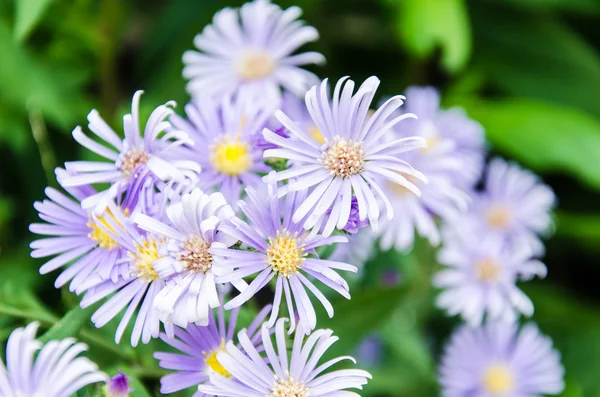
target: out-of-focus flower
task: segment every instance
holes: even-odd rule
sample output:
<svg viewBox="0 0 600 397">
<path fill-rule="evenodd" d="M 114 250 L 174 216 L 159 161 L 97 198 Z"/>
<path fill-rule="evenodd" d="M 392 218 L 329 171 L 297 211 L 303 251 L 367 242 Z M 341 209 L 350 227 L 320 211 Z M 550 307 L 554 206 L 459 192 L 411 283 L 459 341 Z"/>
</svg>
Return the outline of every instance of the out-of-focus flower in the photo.
<svg viewBox="0 0 600 397">
<path fill-rule="evenodd" d="M 166 334 L 161 334 L 161 339 L 179 352 L 175 353 L 165 352 L 158 352 L 153 355 L 159 361 L 159 367 L 176 371 L 161 378 L 161 394 L 169 394 L 208 382 L 209 376 L 213 371 L 224 376 L 230 376 L 217 357 L 218 352 L 225 351 L 225 346 L 233 341 L 239 308 L 232 310 L 227 326 L 222 305 L 218 310 L 218 318 L 216 322 L 212 310 L 209 316 L 208 326 L 198 326 L 192 323 L 185 329 L 175 327 L 175 338 L 169 338 Z M 249 335 L 251 342 L 259 351 L 263 350 L 261 346 L 260 327 L 271 308 L 267 306 L 257 315 L 245 332 Z M 196 391 L 195 397 L 203 396 L 202 392 Z"/>
<path fill-rule="evenodd" d="M 241 350 L 231 342 L 227 343 L 225 350 L 218 353 L 217 358 L 229 376 L 214 372 L 210 376 L 210 384 L 203 384 L 198 387 L 201 393 L 229 397 L 247 396 L 252 397 L 286 397 L 293 396 L 298 397 L 340 395 L 356 396 L 358 395 L 345 389 L 361 389 L 372 376 L 367 372 L 357 369 L 339 370 L 323 374 L 331 366 L 343 360 L 355 360 L 348 356 L 336 358 L 318 366 L 319 360 L 327 350 L 337 339 L 331 330 L 317 330 L 304 341 L 304 332 L 296 332 L 290 357 L 287 352 L 284 325 L 285 319 L 281 319 L 277 322 L 275 334 L 277 350 L 274 348 L 270 334 L 267 328 L 263 326 L 261 334 L 266 357 L 260 355 L 243 329 L 238 335 L 241 346 Z"/>
<path fill-rule="evenodd" d="M 503 241 L 510 247 L 524 247 L 529 250 L 532 255 L 541 255 L 544 251 L 544 247 L 538 235 L 548 232 L 552 224 L 551 213 L 556 201 L 553 191 L 534 174 L 514 164 L 508 163 L 501 159 L 497 158 L 491 161 L 488 168 L 484 191 L 475 195 L 470 211 L 462 217 L 449 223 L 448 238 L 470 238 L 474 241 L 478 241 L 481 236 L 489 236 Z"/>
<path fill-rule="evenodd" d="M 187 154 L 188 158 L 199 163 L 203 170 L 202 174 L 198 182 L 198 186 L 207 192 L 218 191 L 222 193 L 230 204 L 234 205 L 240 197 L 244 186 L 251 186 L 256 187 L 263 184 L 258 173 L 266 173 L 271 169 L 265 164 L 262 156 L 263 150 L 255 144 L 255 137 L 263 128 L 273 110 L 242 99 L 226 99 L 222 101 L 210 100 L 204 97 L 199 97 L 185 107 L 187 120 L 173 114 L 170 119 L 175 128 L 186 132 L 194 143 Z"/>
<path fill-rule="evenodd" d="M 359 362 L 366 367 L 374 367 L 378 366 L 381 362 L 383 358 L 384 352 L 383 344 L 381 338 L 376 334 L 370 334 L 363 339 L 360 343 L 355 350 L 354 356 L 356 357 L 358 362 Z"/>
<path fill-rule="evenodd" d="M 344 236 L 324 237 L 316 233 L 307 234 L 300 224 L 292 222 L 292 215 L 306 198 L 306 192 L 292 192 L 282 199 L 277 198 L 277 184 L 270 181 L 266 197 L 259 195 L 253 188 L 247 188 L 248 202 L 239 203 L 250 224 L 238 218 L 230 218 L 231 225 L 221 225 L 220 230 L 245 244 L 250 250 L 211 248 L 209 253 L 226 258 L 215 263 L 225 275 L 217 278 L 218 282 L 233 282 L 252 275 L 256 275 L 248 287 L 225 305 L 225 310 L 237 307 L 246 302 L 275 277 L 276 281 L 272 313 L 268 325 L 272 326 L 276 321 L 283 296 L 285 296 L 288 310 L 292 318 L 292 330 L 294 326 L 294 307 L 293 298 L 305 333 L 315 328 L 317 319 L 315 311 L 307 293 L 306 288 L 321 302 L 330 317 L 333 317 L 333 306 L 305 274 L 313 277 L 349 299 L 348 284 L 335 270 L 357 272 L 357 267 L 345 263 L 319 259 L 314 248 L 340 242 L 348 242 Z"/>
<path fill-rule="evenodd" d="M 491 324 L 478 328 L 463 327 L 456 331 L 446 348 L 440 370 L 440 382 L 442 386 L 442 395 L 446 397 L 466 396 L 475 397 L 519 397 L 523 396 L 538 397 L 545 395 L 561 393 L 564 388 L 564 371 L 561 365 L 559 353 L 553 349 L 551 339 L 542 335 L 534 324 L 525 325 L 519 333 L 517 324 Z"/>
<path fill-rule="evenodd" d="M 143 134 L 141 133 L 139 115 L 139 102 L 143 91 L 137 91 L 133 97 L 131 114 L 125 115 L 123 119 L 125 139 L 120 138 L 100 116 L 96 110 L 92 110 L 88 116 L 90 130 L 99 138 L 112 148 L 102 145 L 84 134 L 81 128 L 77 127 L 73 132 L 74 139 L 84 147 L 110 161 L 80 161 L 68 162 L 64 165 L 69 173 L 58 179 L 62 187 L 68 187 L 102 183 L 111 183 L 110 188 L 85 198 L 81 203 L 84 208 L 97 207 L 99 211 L 103 210 L 109 201 L 131 188 L 139 180 L 145 180 L 150 174 L 156 181 L 177 181 L 182 183 L 196 178 L 201 167 L 195 162 L 181 159 L 178 147 L 185 144 L 194 144 L 185 132 L 173 129 L 165 119 L 173 112 L 174 102 L 169 102 L 156 108 L 150 116 L 145 126 Z"/>
<path fill-rule="evenodd" d="M 291 191 L 314 189 L 294 213 L 294 223 L 303 220 L 304 228 L 311 229 L 329 209 L 331 213 L 324 227 L 323 234 L 330 235 L 335 228 L 341 229 L 345 227 L 350 216 L 353 195 L 357 199 L 360 222 L 368 219 L 372 227 L 376 230 L 380 212 L 377 199 L 382 199 L 388 220 L 393 218 L 393 207 L 380 185 L 379 179 L 388 180 L 405 187 L 418 195 L 420 191 L 407 177 L 412 177 L 425 181 L 425 176 L 416 170 L 408 163 L 398 158 L 399 154 L 425 146 L 425 140 L 419 137 L 412 137 L 387 141 L 382 139 L 397 123 L 415 115 L 405 114 L 390 119 L 390 115 L 402 105 L 404 96 L 393 96 L 369 117 L 368 111 L 380 81 L 375 77 L 368 78 L 353 96 L 354 82 L 346 77 L 339 80 L 334 90 L 333 99 L 329 99 L 327 79 L 306 94 L 306 105 L 315 124 L 324 138 L 325 143 L 321 143 L 279 110 L 275 113 L 276 117 L 290 132 L 290 139 L 283 138 L 267 129 L 263 132 L 265 139 L 280 148 L 265 150 L 264 158 L 284 158 L 298 163 L 289 169 L 277 173 L 276 180 L 289 180 L 288 184 L 279 189 L 281 195 Z"/>
<path fill-rule="evenodd" d="M 225 234 L 217 231 L 219 224 L 235 215 L 232 209 L 228 204 L 221 193 L 205 194 L 199 189 L 195 189 L 191 192 L 184 194 L 180 200 L 166 208 L 167 224 L 140 213 L 133 214 L 132 219 L 139 227 L 163 238 L 163 243 L 159 250 L 163 257 L 152 264 L 160 278 L 166 279 L 164 288 L 155 296 L 154 307 L 162 321 L 169 322 L 184 328 L 190 323 L 201 325 L 208 325 L 209 310 L 219 305 L 213 262 L 213 256 L 207 251 L 212 247 L 228 248 L 237 241 Z"/>
<path fill-rule="evenodd" d="M 37 396 L 60 397 L 69 397 L 84 387 L 93 383 L 106 381 L 108 377 L 103 373 L 99 371 L 97 366 L 87 358 L 78 355 L 87 349 L 86 344 L 78 343 L 72 337 L 61 341 L 53 340 L 44 345 L 35 340 L 35 334 L 39 324 L 35 322 L 24 328 L 19 328 L 12 332 L 8 340 L 6 348 L 6 368 L 0 359 L 0 395 L 7 397 L 33 397 Z M 35 352 L 39 352 L 35 358 Z"/>
<path fill-rule="evenodd" d="M 109 397 L 128 397 L 133 390 L 129 384 L 129 378 L 123 373 L 120 370 L 118 374 L 110 378 L 106 383 L 103 389 L 104 396 Z"/>
<path fill-rule="evenodd" d="M 482 239 L 476 244 L 459 240 L 446 243 L 439 253 L 439 262 L 449 267 L 434 275 L 434 284 L 443 289 L 437 300 L 437 305 L 447 310 L 450 315 L 460 314 L 466 321 L 473 325 L 481 324 L 485 314 L 492 320 L 507 322 L 515 321 L 520 312 L 529 317 L 535 311 L 532 302 L 516 285 L 518 280 L 528 280 L 536 276 L 546 277 L 546 266 L 539 261 L 531 258 L 530 252 L 526 249 L 507 249 L 503 243 L 495 239 Z"/>
<path fill-rule="evenodd" d="M 215 14 L 212 24 L 204 28 L 203 32 L 195 37 L 194 44 L 199 51 L 186 51 L 183 56 L 184 66 L 183 75 L 190 80 L 186 88 L 193 96 L 208 95 L 219 99 L 236 93 L 240 96 L 269 101 L 279 102 L 281 94 L 281 87 L 301 97 L 317 79 L 314 74 L 298 67 L 302 65 L 324 63 L 325 59 L 320 53 L 312 52 L 290 55 L 304 44 L 318 39 L 318 32 L 311 26 L 305 26 L 303 22 L 298 20 L 302 12 L 299 7 L 291 7 L 285 10 L 267 0 L 256 0 L 245 4 L 240 9 L 226 8 Z"/>
</svg>

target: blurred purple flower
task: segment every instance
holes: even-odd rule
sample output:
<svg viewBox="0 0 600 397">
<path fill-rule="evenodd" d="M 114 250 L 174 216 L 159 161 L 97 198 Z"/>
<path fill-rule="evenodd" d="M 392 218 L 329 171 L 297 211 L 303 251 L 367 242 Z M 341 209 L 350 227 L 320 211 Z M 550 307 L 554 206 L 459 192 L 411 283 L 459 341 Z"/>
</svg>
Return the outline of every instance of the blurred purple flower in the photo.
<svg viewBox="0 0 600 397">
<path fill-rule="evenodd" d="M 133 390 L 129 384 L 129 379 L 123 372 L 119 371 L 119 373 L 108 380 L 103 389 L 105 397 L 127 397 Z"/>
</svg>

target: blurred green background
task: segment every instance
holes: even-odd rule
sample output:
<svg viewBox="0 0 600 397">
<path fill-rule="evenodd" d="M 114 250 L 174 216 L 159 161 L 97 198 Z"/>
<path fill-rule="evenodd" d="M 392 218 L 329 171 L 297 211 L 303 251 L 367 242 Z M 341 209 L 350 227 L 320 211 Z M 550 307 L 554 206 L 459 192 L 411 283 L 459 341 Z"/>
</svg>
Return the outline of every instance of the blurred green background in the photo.
<svg viewBox="0 0 600 397">
<path fill-rule="evenodd" d="M 484 125 L 492 152 L 517 161 L 539 173 L 555 190 L 559 200 L 555 236 L 547 242 L 548 279 L 522 285 L 537 307 L 534 319 L 562 352 L 568 384 L 563 397 L 600 396 L 600 260 L 600 30 L 600 1 L 590 0 L 280 0 L 281 7 L 300 5 L 305 11 L 304 19 L 321 31 L 321 40 L 309 46 L 327 56 L 327 66 L 313 70 L 322 77 L 351 76 L 358 81 L 375 74 L 382 80 L 380 96 L 402 93 L 409 84 L 434 85 L 443 90 L 445 106 L 460 105 Z M 36 318 L 47 328 L 69 313 L 45 338 L 75 334 L 91 346 L 90 356 L 110 372 L 119 367 L 135 378 L 136 396 L 156 395 L 161 373 L 151 355 L 160 343 L 133 350 L 126 339 L 118 348 L 112 341 L 115 324 L 96 331 L 88 320 L 92 310 L 77 310 L 77 299 L 67 291 L 53 289 L 55 274 L 40 276 L 36 272 L 42 261 L 30 260 L 28 224 L 37 219 L 31 203 L 42 198 L 45 185 L 56 186 L 53 169 L 62 162 L 87 156 L 70 137 L 75 125 L 86 125 L 86 114 L 95 107 L 118 131 L 134 90 L 145 89 L 142 105 L 146 110 L 174 98 L 180 110 L 188 98 L 181 75 L 183 50 L 192 48 L 192 39 L 222 6 L 239 6 L 243 1 L 189 0 L 0 0 L 0 340 L 2 348 L 11 330 Z M 337 301 L 334 320 L 320 320 L 319 327 L 332 327 L 341 338 L 333 350 L 347 355 L 367 336 L 369 341 L 357 352 L 375 377 L 362 395 L 409 396 L 436 396 L 435 367 L 445 340 L 458 323 L 433 308 L 434 292 L 429 283 L 434 269 L 434 251 L 421 241 L 410 255 L 383 253 L 371 261 L 352 292 L 352 302 Z"/>
</svg>

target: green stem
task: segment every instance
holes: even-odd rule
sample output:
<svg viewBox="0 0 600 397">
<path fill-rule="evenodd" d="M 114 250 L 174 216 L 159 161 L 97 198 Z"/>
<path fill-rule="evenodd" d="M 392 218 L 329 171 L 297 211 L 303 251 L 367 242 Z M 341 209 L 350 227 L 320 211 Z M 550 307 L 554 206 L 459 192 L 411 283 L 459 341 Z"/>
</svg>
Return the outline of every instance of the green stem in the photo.
<svg viewBox="0 0 600 397">
<path fill-rule="evenodd" d="M 55 185 L 55 180 L 54 171 L 56 167 L 56 158 L 52 146 L 48 137 L 46 126 L 42 115 L 39 110 L 30 108 L 29 111 L 29 120 L 33 137 L 37 145 L 40 156 L 41 163 L 49 185 Z"/>
<path fill-rule="evenodd" d="M 54 316 L 49 313 L 41 312 L 33 312 L 5 306 L 0 305 L 0 314 L 4 314 L 9 316 L 26 319 L 32 321 L 38 321 L 43 324 L 48 325 L 53 325 L 58 319 Z"/>
</svg>

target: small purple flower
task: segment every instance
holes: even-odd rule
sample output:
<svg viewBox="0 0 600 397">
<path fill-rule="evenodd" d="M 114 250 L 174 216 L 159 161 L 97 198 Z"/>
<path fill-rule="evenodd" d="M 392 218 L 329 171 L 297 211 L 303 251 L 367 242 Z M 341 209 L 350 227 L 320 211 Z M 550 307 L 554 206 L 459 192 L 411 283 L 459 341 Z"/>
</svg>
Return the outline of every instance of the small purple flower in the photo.
<svg viewBox="0 0 600 397">
<path fill-rule="evenodd" d="M 288 184 L 280 187 L 279 194 L 283 195 L 289 192 L 312 190 L 302 204 L 298 206 L 292 220 L 299 223 L 302 219 L 305 229 L 311 229 L 329 209 L 331 214 L 323 230 L 324 235 L 330 235 L 335 228 L 341 229 L 345 227 L 350 217 L 352 198 L 356 197 L 358 203 L 359 221 L 368 219 L 373 229 L 377 229 L 380 212 L 377 199 L 383 200 L 388 219 L 393 219 L 393 207 L 380 185 L 380 179 L 392 181 L 419 195 L 420 191 L 406 176 L 412 177 L 426 181 L 425 176 L 416 170 L 408 163 L 398 158 L 399 154 L 426 146 L 423 138 L 413 137 L 388 141 L 382 140 L 396 124 L 405 119 L 416 116 L 412 114 L 404 114 L 394 118 L 389 116 L 403 104 L 404 97 L 396 96 L 388 100 L 370 116 L 369 108 L 380 82 L 375 76 L 367 79 L 353 96 L 354 82 L 345 77 L 338 81 L 331 100 L 328 93 L 328 81 L 324 80 L 319 86 L 314 86 L 306 95 L 306 106 L 315 124 L 326 142 L 322 144 L 280 110 L 275 113 L 276 117 L 290 132 L 292 138 L 284 139 L 266 128 L 263 132 L 265 139 L 280 148 L 264 151 L 264 158 L 278 157 L 294 161 L 294 167 L 276 174 L 276 181 L 288 180 Z"/>
<path fill-rule="evenodd" d="M 161 334 L 161 339 L 166 343 L 180 352 L 176 353 L 158 352 L 153 355 L 159 361 L 159 366 L 166 369 L 174 370 L 175 372 L 161 378 L 161 394 L 168 394 L 206 383 L 211 373 L 215 372 L 225 376 L 230 375 L 217 358 L 218 353 L 225 350 L 226 345 L 233 341 L 239 309 L 232 310 L 227 327 L 222 305 L 218 310 L 218 319 L 215 320 L 213 312 L 209 315 L 209 321 L 207 326 L 198 326 L 190 323 L 186 329 L 175 327 L 175 338 L 169 338 L 166 334 Z M 251 342 L 261 352 L 260 326 L 271 309 L 268 305 L 258 314 L 245 332 L 250 335 Z M 194 397 L 199 397 L 205 395 L 196 390 Z"/>
<path fill-rule="evenodd" d="M 376 334 L 372 334 L 365 337 L 358 346 L 355 350 L 354 356 L 356 357 L 358 361 L 367 367 L 375 367 L 382 363 L 381 362 L 383 358 L 384 352 L 383 344 L 381 338 Z"/>
<path fill-rule="evenodd" d="M 86 344 L 76 343 L 76 339 L 70 338 L 59 341 L 53 340 L 43 345 L 35 339 L 35 334 L 39 324 L 35 322 L 24 328 L 19 328 L 12 332 L 8 340 L 6 348 L 6 367 L 0 359 L 0 395 L 4 397 L 23 396 L 69 397 L 87 385 L 108 380 L 106 374 L 99 371 L 97 365 L 79 354 L 87 349 Z"/>
<path fill-rule="evenodd" d="M 475 329 L 465 325 L 455 332 L 447 346 L 441 363 L 439 380 L 442 387 L 442 396 L 447 397 L 467 396 L 472 397 L 539 397 L 561 393 L 564 388 L 564 370 L 560 362 L 560 355 L 553 347 L 550 338 L 543 336 L 534 324 L 525 325 L 519 333 L 518 324 L 501 324 L 492 323 Z"/>
<path fill-rule="evenodd" d="M 369 223 L 368 220 L 361 220 L 359 215 L 358 202 L 357 198 L 353 195 L 351 202 L 351 206 L 348 221 L 344 227 L 340 229 L 350 234 L 355 234 L 359 232 L 359 229 L 366 227 Z M 332 210 L 331 209 L 326 212 L 325 218 L 328 219 L 331 215 Z"/>
<path fill-rule="evenodd" d="M 372 378 L 368 372 L 357 369 L 338 370 L 323 374 L 331 366 L 343 360 L 356 361 L 348 356 L 335 358 L 318 366 L 319 361 L 328 349 L 338 338 L 333 336 L 333 330 L 317 330 L 305 340 L 303 331 L 295 333 L 291 354 L 288 354 L 284 326 L 286 319 L 280 319 L 277 323 L 275 332 L 276 350 L 267 327 L 263 326 L 261 333 L 265 354 L 261 355 L 243 329 L 238 333 L 241 349 L 231 342 L 227 343 L 225 349 L 217 354 L 217 359 L 230 376 L 224 376 L 216 371 L 210 374 L 210 384 L 201 384 L 198 388 L 201 393 L 226 397 L 237 397 L 241 396 L 252 397 L 290 397 L 357 395 L 345 389 L 361 389 Z"/>
<path fill-rule="evenodd" d="M 119 371 L 119 373 L 108 380 L 105 385 L 103 389 L 104 395 L 107 397 L 127 397 L 133 390 L 129 384 L 129 379 L 123 372 Z"/>
<path fill-rule="evenodd" d="M 318 33 L 314 27 L 305 25 L 298 19 L 303 12 L 297 7 L 291 7 L 285 10 L 267 0 L 256 0 L 245 4 L 240 9 L 226 8 L 216 14 L 211 25 L 206 26 L 201 34 L 196 35 L 193 42 L 199 51 L 186 51 L 183 56 L 185 66 L 183 72 L 184 77 L 190 79 L 186 89 L 194 96 L 208 95 L 219 100 L 230 95 L 235 95 L 268 101 L 279 102 L 282 87 L 300 97 L 317 79 L 316 75 L 299 67 L 303 65 L 324 63 L 325 59 L 320 53 L 310 52 L 292 55 L 301 45 L 318 39 Z"/>
<path fill-rule="evenodd" d="M 300 320 L 304 325 L 303 329 L 306 333 L 315 328 L 317 322 L 315 311 L 307 293 L 306 288 L 321 302 L 330 317 L 333 317 L 333 308 L 328 300 L 305 275 L 310 276 L 336 291 L 346 298 L 350 298 L 348 284 L 335 270 L 356 272 L 357 268 L 345 263 L 319 259 L 316 255 L 315 247 L 348 241 L 344 236 L 323 237 L 315 232 L 309 234 L 305 232 L 301 224 L 292 222 L 292 215 L 306 198 L 306 192 L 295 192 L 282 199 L 277 198 L 277 187 L 275 182 L 269 182 L 267 197 L 261 197 L 253 188 L 247 188 L 248 202 L 241 202 L 239 206 L 249 221 L 248 223 L 238 218 L 230 218 L 231 225 L 222 225 L 219 230 L 241 241 L 249 250 L 213 248 L 208 252 L 223 258 L 214 264 L 228 275 L 217 277 L 218 282 L 238 282 L 249 276 L 256 275 L 248 287 L 241 289 L 241 293 L 226 304 L 225 309 L 241 306 L 275 277 L 275 294 L 272 313 L 268 325 L 273 326 L 279 313 L 282 297 L 286 299 L 288 312 L 292 314 L 295 309 L 291 299 L 295 300 Z M 292 330 L 295 323 L 292 316 Z"/>
</svg>

